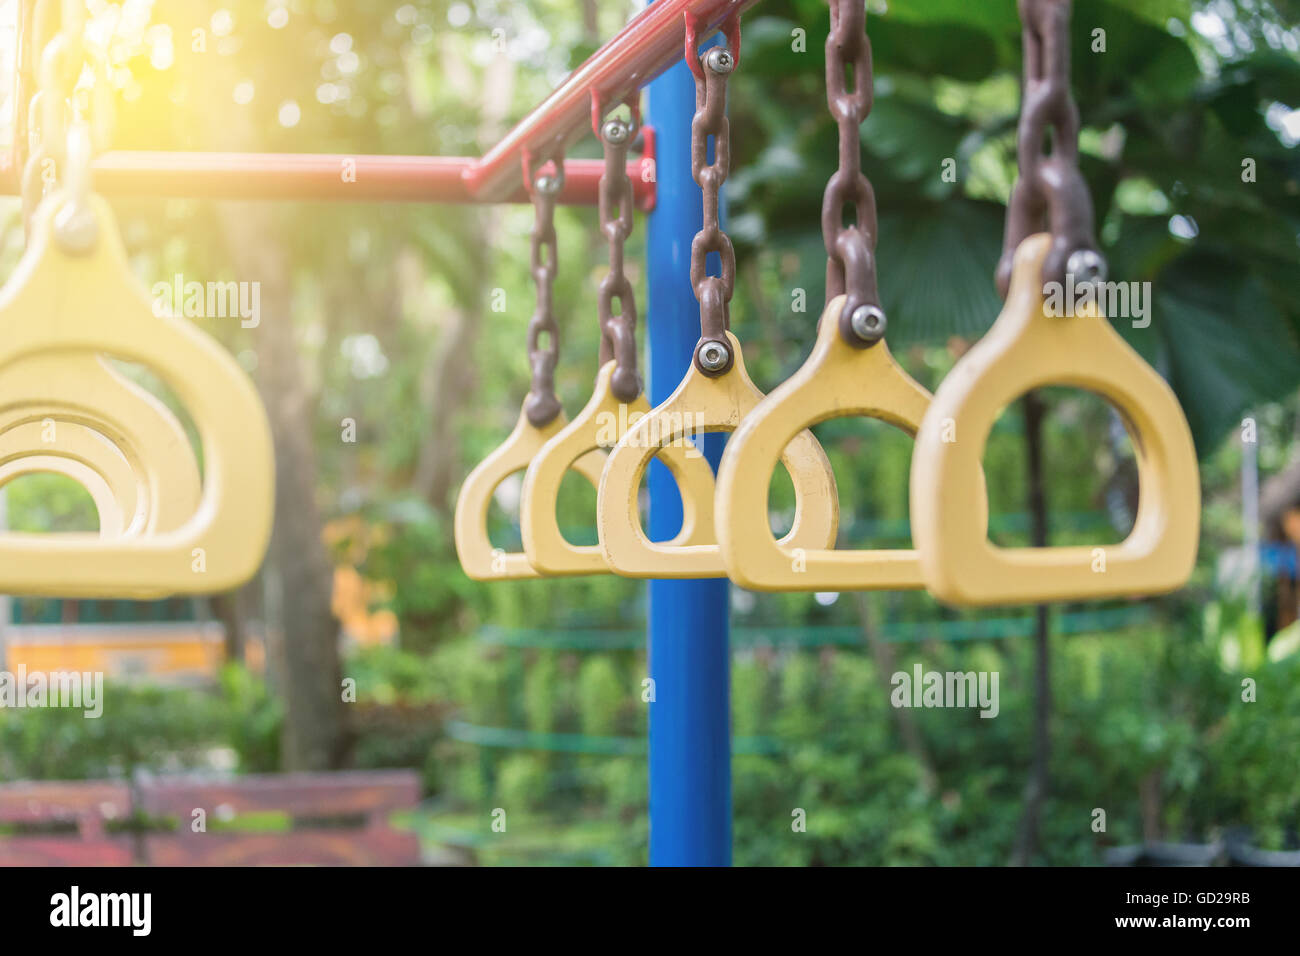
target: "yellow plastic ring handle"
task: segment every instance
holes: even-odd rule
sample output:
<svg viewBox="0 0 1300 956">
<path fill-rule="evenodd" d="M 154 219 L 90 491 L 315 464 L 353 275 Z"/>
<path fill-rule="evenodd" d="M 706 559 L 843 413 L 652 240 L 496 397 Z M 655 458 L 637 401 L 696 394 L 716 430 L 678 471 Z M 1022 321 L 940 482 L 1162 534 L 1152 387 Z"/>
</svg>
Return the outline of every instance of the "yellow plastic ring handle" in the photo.
<svg viewBox="0 0 1300 956">
<path fill-rule="evenodd" d="M 39 420 L 28 419 L 0 424 L 0 461 L 9 466 L 28 459 L 73 461 L 90 470 L 98 477 L 97 485 L 108 488 L 123 519 L 122 525 L 113 529 L 113 535 L 122 536 L 138 533 L 143 529 L 148 516 L 149 504 L 147 487 L 138 477 L 125 455 L 99 431 L 80 422 L 47 415 Z M 12 477 L 43 472 L 65 474 L 56 468 L 17 468 Z M 100 514 L 101 537 L 108 523 L 94 490 L 87 486 Z"/>
<path fill-rule="evenodd" d="M 36 474 L 54 474 L 64 476 L 76 482 L 91 496 L 98 516 L 100 537 L 110 538 L 122 536 L 127 533 L 127 524 L 131 515 L 124 511 L 116 490 L 98 469 L 73 456 L 52 453 L 39 455 L 27 455 L 0 463 L 0 488 L 21 477 Z"/>
<path fill-rule="evenodd" d="M 725 576 L 726 569 L 717 543 L 680 545 L 650 542 L 641 525 L 637 498 L 642 475 L 656 454 L 696 434 L 735 430 L 764 396 L 748 376 L 739 342 L 729 331 L 726 335 L 735 362 L 728 371 L 716 377 L 707 377 L 692 365 L 674 393 L 627 432 L 609 456 L 598 492 L 598 530 L 605 559 L 615 572 L 630 577 L 697 578 Z M 792 530 L 778 543 L 783 547 L 826 548 L 834 545 L 838 521 L 838 499 L 833 473 L 822 448 L 809 430 L 798 433 L 780 455 L 794 485 L 796 509 Z M 684 509 L 695 507 L 697 518 L 713 507 L 713 495 L 696 491 L 689 503 L 683 502 Z"/>
<path fill-rule="evenodd" d="M 89 197 L 87 208 L 99 225 L 98 241 L 86 252 L 72 256 L 53 241 L 52 222 L 67 197 L 57 192 L 43 201 L 33 217 L 32 241 L 0 297 L 0 378 L 30 356 L 86 351 L 142 363 L 158 374 L 188 410 L 199 432 L 206 474 L 199 504 L 182 528 L 105 541 L 90 535 L 7 535 L 0 538 L 0 592 L 97 596 L 146 587 L 169 593 L 200 593 L 227 590 L 244 582 L 258 570 L 270 536 L 274 489 L 274 461 L 269 425 L 253 385 L 231 356 L 217 343 L 186 320 L 154 314 L 151 298 L 130 270 L 110 207 L 98 197 Z"/>
<path fill-rule="evenodd" d="M 853 348 L 843 340 L 837 324 L 846 297 L 840 296 L 830 302 L 818 324 L 818 336 L 811 355 L 797 372 L 767 395 L 743 420 L 727 443 L 718 474 L 717 525 L 719 542 L 729 577 L 748 589 L 777 591 L 792 590 L 840 591 L 866 589 L 909 589 L 922 587 L 920 563 L 915 550 L 838 550 L 780 545 L 771 531 L 768 519 L 769 478 L 790 441 L 804 430 L 834 417 L 861 416 L 881 420 L 914 437 L 931 396 L 897 364 L 883 340 L 868 348 Z"/>
<path fill-rule="evenodd" d="M 112 370 L 100 357 L 89 353 L 46 354 L 15 363 L 0 375 L 0 430 L 16 423 L 50 419 L 78 423 L 99 432 L 125 456 L 140 483 L 147 506 L 143 531 L 180 529 L 195 513 L 202 493 L 198 466 L 186 432 L 169 408 L 151 393 Z"/>
<path fill-rule="evenodd" d="M 609 361 L 600 369 L 592 396 L 581 412 L 546 443 L 529 466 L 523 484 L 520 513 L 524 552 L 531 567 L 549 576 L 607 573 L 610 569 L 599 545 L 573 545 L 561 534 L 556 513 L 556 502 L 563 476 L 572 464 L 585 454 L 599 452 L 602 466 L 606 457 L 601 449 L 613 447 L 631 427 L 651 412 L 643 393 L 630 403 L 621 403 L 613 393 L 610 383 L 618 362 Z M 694 506 L 697 500 L 712 501 L 713 473 L 701 450 L 688 441 L 665 448 L 661 457 L 677 482 L 686 508 L 681 529 L 669 544 L 674 547 L 712 543 L 714 533 L 711 509 L 702 517 Z"/>
<path fill-rule="evenodd" d="M 956 365 L 938 389 L 919 430 L 912 463 L 910 501 L 914 543 L 919 551 L 926 585 L 939 599 L 954 604 L 985 605 L 1156 594 L 1181 587 L 1191 574 L 1197 554 L 1200 514 L 1200 489 L 1196 455 L 1190 430 L 1171 387 L 1124 341 L 1092 304 L 1068 316 L 1047 313 L 1041 275 L 1052 237 L 1038 233 L 1024 240 L 1015 253 L 1010 289 L 1004 308 L 989 332 Z M 1119 545 L 1003 549 L 987 540 L 987 504 L 979 477 L 985 443 L 995 420 L 1010 402 L 1028 390 L 1049 385 L 1069 386 L 1093 391 L 1118 409 L 1128 428 L 1136 455 L 1140 486 L 1138 513 L 1131 534 Z"/>
<path fill-rule="evenodd" d="M 476 466 L 465 479 L 457 498 L 454 520 L 454 535 L 459 560 L 467 576 L 475 580 L 536 579 L 542 575 L 531 566 L 523 553 L 507 552 L 492 545 L 487 532 L 488 512 L 495 489 L 509 476 L 526 470 L 548 440 L 560 432 L 568 420 L 563 412 L 540 429 L 529 422 L 525 409 L 521 410 L 516 426 L 504 442 Z M 604 455 L 593 451 L 573 462 L 573 468 L 595 487 L 599 481 Z"/>
</svg>

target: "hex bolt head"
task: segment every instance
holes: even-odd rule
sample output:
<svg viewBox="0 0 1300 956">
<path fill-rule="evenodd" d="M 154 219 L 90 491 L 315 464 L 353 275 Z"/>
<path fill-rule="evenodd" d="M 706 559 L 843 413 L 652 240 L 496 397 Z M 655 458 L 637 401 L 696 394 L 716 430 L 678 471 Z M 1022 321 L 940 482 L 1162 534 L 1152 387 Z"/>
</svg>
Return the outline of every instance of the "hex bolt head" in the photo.
<svg viewBox="0 0 1300 956">
<path fill-rule="evenodd" d="M 75 255 L 85 255 L 93 250 L 99 238 L 99 225 L 92 209 L 86 204 L 71 201 L 64 204 L 56 214 L 53 223 L 55 239 L 66 252 Z"/>
<path fill-rule="evenodd" d="M 707 52 L 704 58 L 705 66 L 715 74 L 728 74 L 734 70 L 735 60 L 730 51 L 722 47 L 714 47 Z"/>
<path fill-rule="evenodd" d="M 537 177 L 535 184 L 535 189 L 540 193 L 547 195 L 553 195 L 557 194 L 561 191 L 563 184 L 563 179 L 562 175 L 542 175 Z"/>
<path fill-rule="evenodd" d="M 629 124 L 619 119 L 609 119 L 602 125 L 602 138 L 611 145 L 620 145 L 627 142 L 630 138 L 631 128 Z"/>
<path fill-rule="evenodd" d="M 731 362 L 731 354 L 727 346 L 721 342 L 715 341 L 708 341 L 701 345 L 698 352 L 698 360 L 701 367 L 710 372 L 719 372 L 725 369 Z"/>
<path fill-rule="evenodd" d="M 1075 250 L 1068 259 L 1066 269 L 1069 274 L 1073 275 L 1076 285 L 1081 285 L 1104 282 L 1108 274 L 1108 268 L 1106 260 L 1097 251 L 1085 248 Z"/>
<path fill-rule="evenodd" d="M 887 316 L 877 305 L 865 304 L 856 308 L 850 318 L 850 325 L 857 338 L 862 342 L 868 344 L 873 344 L 881 340 L 885 334 L 887 327 Z"/>
</svg>

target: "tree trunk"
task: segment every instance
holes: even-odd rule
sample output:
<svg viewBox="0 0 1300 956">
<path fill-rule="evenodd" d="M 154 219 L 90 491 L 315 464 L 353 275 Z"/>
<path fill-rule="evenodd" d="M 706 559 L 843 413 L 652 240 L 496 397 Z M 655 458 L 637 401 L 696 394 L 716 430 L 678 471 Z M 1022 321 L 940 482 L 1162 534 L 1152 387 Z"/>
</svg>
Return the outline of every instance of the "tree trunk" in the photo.
<svg viewBox="0 0 1300 956">
<path fill-rule="evenodd" d="M 235 590 L 210 596 L 209 605 L 212 614 L 222 626 L 224 634 L 224 659 L 226 663 L 242 664 L 245 659 L 246 636 L 244 602 L 244 589 L 240 588 Z"/>
<path fill-rule="evenodd" d="M 467 223 L 464 242 L 466 261 L 460 264 L 464 275 L 446 275 L 456 303 L 427 362 L 422 396 L 432 411 L 430 426 L 419 449 L 413 484 L 416 491 L 449 523 L 454 506 L 453 494 L 463 476 L 459 439 L 460 416 L 472 399 L 475 382 L 474 351 L 481 321 L 488 315 L 489 281 L 500 216 L 495 208 L 480 209 L 473 225 Z M 513 62 L 503 57 L 483 75 L 480 134 L 488 141 L 495 141 L 500 135 L 511 106 L 515 75 Z M 443 44 L 444 64 L 455 72 L 466 69 L 454 44 Z M 513 248 L 510 254 L 527 257 L 527 244 Z"/>
<path fill-rule="evenodd" d="M 419 452 L 415 481 L 418 492 L 440 514 L 449 518 L 453 509 L 452 494 L 463 471 L 458 439 L 461 412 L 472 395 L 474 384 L 473 355 L 478 325 L 468 317 L 486 312 L 486 296 L 481 296 L 478 301 L 456 309 L 428 363 L 422 396 L 427 396 L 428 405 L 434 412 Z"/>
<path fill-rule="evenodd" d="M 1037 853 L 1042 810 L 1049 788 L 1051 692 L 1050 671 L 1050 626 L 1048 605 L 1036 607 L 1034 738 L 1032 768 L 1024 791 L 1024 805 L 1019 836 L 1010 863 L 1017 866 L 1029 865 Z M 1029 502 L 1034 547 L 1046 547 L 1048 542 L 1048 510 L 1043 472 L 1043 424 L 1045 408 L 1039 395 L 1032 391 L 1024 396 L 1022 404 L 1025 432 Z"/>
<path fill-rule="evenodd" d="M 1144 775 L 1139 782 L 1139 797 L 1142 823 L 1143 841 L 1147 843 L 1155 843 L 1161 839 L 1161 815 L 1162 805 L 1161 796 L 1163 772 L 1159 767 Z"/>
<path fill-rule="evenodd" d="M 268 660 L 283 663 L 278 682 L 286 707 L 282 744 L 285 770 L 327 770 L 341 765 L 346 747 L 338 641 L 340 628 L 331 611 L 333 569 L 322 539 L 323 522 L 316 498 L 317 465 L 312 441 L 314 433 L 312 409 L 304 385 L 294 333 L 289 256 L 274 224 L 275 211 L 265 204 L 223 203 L 218 208 L 232 259 L 242 280 L 260 282 L 263 320 L 256 331 L 259 382 L 272 429 L 276 469 L 275 519 L 268 570 L 275 576 L 280 620 L 267 622 Z"/>
</svg>

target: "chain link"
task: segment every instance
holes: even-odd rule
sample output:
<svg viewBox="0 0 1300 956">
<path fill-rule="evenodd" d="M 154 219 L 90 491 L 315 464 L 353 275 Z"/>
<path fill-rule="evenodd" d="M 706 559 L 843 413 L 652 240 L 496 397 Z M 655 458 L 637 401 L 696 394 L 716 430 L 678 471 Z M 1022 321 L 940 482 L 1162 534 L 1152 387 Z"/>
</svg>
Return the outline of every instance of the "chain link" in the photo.
<svg viewBox="0 0 1300 956">
<path fill-rule="evenodd" d="M 40 200 L 55 186 L 64 164 L 66 143 L 66 96 L 60 88 L 58 69 L 50 70 L 51 64 L 59 58 L 64 47 L 56 45 L 59 35 L 56 29 L 59 22 L 56 0 L 34 0 L 24 11 L 30 18 L 30 42 L 24 51 L 25 69 L 35 88 L 27 108 L 27 141 L 21 182 L 24 222 L 29 228 L 31 217 Z"/>
<path fill-rule="evenodd" d="M 1080 282 L 1104 280 L 1106 265 L 1096 248 L 1091 197 L 1078 166 L 1079 111 L 1070 91 L 1069 26 L 1071 0 L 1018 0 L 1023 31 L 1024 80 L 1017 146 L 1019 177 L 1013 189 L 1008 207 L 1003 251 L 996 277 L 1000 294 L 1007 295 L 1015 250 L 1024 239 L 1047 226 L 1052 234 L 1052 247 L 1044 264 L 1043 281 L 1063 281 L 1068 271 Z M 1050 131 L 1050 149 L 1043 152 Z"/>
<path fill-rule="evenodd" d="M 30 42 L 24 55 L 26 74 L 36 73 L 37 87 L 28 107 L 26 156 L 23 166 L 21 189 L 25 225 L 30 226 L 31 216 L 42 198 L 59 185 L 68 190 L 71 200 L 55 217 L 55 235 L 67 251 L 81 254 L 93 247 L 99 231 L 88 202 L 95 139 L 105 143 L 111 119 L 111 91 L 106 70 L 98 69 L 103 58 L 83 42 L 87 15 L 84 0 L 62 0 L 56 19 L 55 0 L 38 0 L 24 11 L 31 19 Z M 84 115 L 91 97 L 79 97 L 77 86 L 88 59 L 96 68 L 97 83 L 94 92 L 96 131 L 92 131 Z"/>
<path fill-rule="evenodd" d="M 24 167 L 31 150 L 33 134 L 29 117 L 31 101 L 37 90 L 36 81 L 35 50 L 40 48 L 35 21 L 38 0 L 22 0 L 18 10 L 17 43 L 15 54 L 14 88 L 12 95 L 14 122 L 14 154 L 17 165 L 20 170 Z"/>
<path fill-rule="evenodd" d="M 611 381 L 611 391 L 622 402 L 632 402 L 642 391 L 637 369 L 637 356 L 635 336 L 637 313 L 633 287 L 625 273 L 625 244 L 633 229 L 633 189 L 627 170 L 627 155 L 633 133 L 631 125 L 619 119 L 609 119 L 600 127 L 600 134 L 604 149 L 604 170 L 599 183 L 599 215 L 601 231 L 607 242 L 609 253 L 609 271 L 599 284 L 598 311 L 601 334 L 601 366 L 612 358 L 617 362 Z M 618 312 L 613 308 L 618 301 Z"/>
<path fill-rule="evenodd" d="M 693 177 L 703 193 L 702 227 L 693 240 L 691 248 L 690 280 L 700 306 L 701 339 L 695 351 L 695 365 L 704 374 L 712 376 L 723 374 L 732 366 L 734 359 L 724 333 L 730 328 L 729 304 L 734 292 L 736 266 L 733 244 L 721 227 L 719 213 L 720 190 L 728 175 L 730 163 L 729 122 L 726 113 L 727 79 L 736 66 L 736 56 L 727 47 L 713 47 L 699 58 L 700 70 L 694 70 L 697 108 L 692 122 L 691 149 Z M 709 253 L 718 253 L 721 264 L 720 275 L 707 275 L 706 262 Z M 688 30 L 687 57 L 695 57 L 694 30 Z M 708 163 L 708 141 L 713 137 L 714 161 Z"/>
<path fill-rule="evenodd" d="M 529 160 L 525 158 L 525 169 L 535 212 L 534 226 L 530 235 L 530 271 L 536 287 L 536 308 L 528 323 L 527 338 L 532 384 L 524 405 L 527 418 L 534 427 L 541 428 L 555 419 L 561 413 L 561 405 L 555 391 L 555 376 L 560 346 L 558 325 L 553 311 L 553 288 L 558 269 L 558 247 L 554 216 L 559 194 L 563 187 L 563 157 L 556 156 L 552 160 L 555 172 L 547 174 L 533 168 Z"/>
<path fill-rule="evenodd" d="M 874 97 L 872 51 L 865 24 L 865 4 L 860 0 L 829 0 L 830 28 L 825 47 L 825 78 L 828 108 L 838 127 L 839 152 L 838 167 L 827 183 L 822 206 L 822 231 L 827 254 L 826 301 L 845 294 L 846 300 L 840 316 L 840 331 L 846 342 L 858 348 L 872 345 L 884 335 L 885 318 L 879 304 L 876 271 L 877 210 L 873 188 L 861 169 L 860 128 L 870 112 Z M 843 215 L 849 206 L 854 210 L 853 223 L 846 226 Z M 847 72 L 851 70 L 851 88 Z"/>
</svg>

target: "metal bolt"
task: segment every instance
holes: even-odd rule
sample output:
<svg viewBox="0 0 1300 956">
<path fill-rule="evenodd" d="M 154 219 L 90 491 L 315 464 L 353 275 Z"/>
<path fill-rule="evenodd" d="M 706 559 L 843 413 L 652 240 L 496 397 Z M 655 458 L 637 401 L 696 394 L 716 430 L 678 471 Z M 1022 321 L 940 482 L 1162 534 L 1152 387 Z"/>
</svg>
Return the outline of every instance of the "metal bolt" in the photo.
<svg viewBox="0 0 1300 956">
<path fill-rule="evenodd" d="M 699 365 L 708 372 L 719 372 L 726 368 L 731 361 L 731 355 L 727 346 L 720 341 L 709 341 L 702 344 L 698 353 Z"/>
<path fill-rule="evenodd" d="M 61 247 L 67 252 L 74 255 L 85 255 L 93 250 L 99 238 L 99 225 L 92 210 L 89 205 L 75 202 L 66 202 L 56 214 L 53 222 L 55 238 Z"/>
<path fill-rule="evenodd" d="M 735 68 L 735 60 L 728 49 L 720 47 L 713 47 L 704 57 L 705 66 L 715 74 L 729 74 Z"/>
<path fill-rule="evenodd" d="M 1067 272 L 1073 276 L 1076 285 L 1081 285 L 1104 282 L 1108 274 L 1108 267 L 1105 259 L 1095 250 L 1085 248 L 1074 251 L 1070 256 L 1067 262 Z"/>
<path fill-rule="evenodd" d="M 869 344 L 873 344 L 883 338 L 887 327 L 887 319 L 885 313 L 877 305 L 865 304 L 856 308 L 850 318 L 850 324 L 853 331 L 860 341 Z"/>
<path fill-rule="evenodd" d="M 603 124 L 602 131 L 602 138 L 611 145 L 621 145 L 629 140 L 631 129 L 629 124 L 619 119 L 610 119 Z"/>
<path fill-rule="evenodd" d="M 563 186 L 563 177 L 561 173 L 560 175 L 539 175 L 535 181 L 535 189 L 540 193 L 547 195 L 554 195 L 559 193 Z"/>
</svg>

